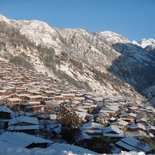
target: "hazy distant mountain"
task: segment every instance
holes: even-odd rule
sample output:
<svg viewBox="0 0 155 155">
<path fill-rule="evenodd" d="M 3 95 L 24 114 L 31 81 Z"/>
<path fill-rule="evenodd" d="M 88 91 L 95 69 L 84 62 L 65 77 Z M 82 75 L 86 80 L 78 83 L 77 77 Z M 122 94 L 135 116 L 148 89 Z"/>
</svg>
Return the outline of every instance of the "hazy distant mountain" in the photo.
<svg viewBox="0 0 155 155">
<path fill-rule="evenodd" d="M 12 20 L 0 15 L 0 57 L 4 58 L 17 65 L 21 65 L 28 68 L 34 69 L 38 71 L 63 81 L 66 81 L 70 84 L 80 88 L 84 88 L 90 91 L 98 92 L 109 95 L 124 94 L 124 96 L 137 100 L 141 100 L 142 98 L 134 89 L 134 88 L 140 92 L 153 84 L 155 77 L 155 67 L 155 57 L 140 43 L 137 45 L 120 35 L 109 31 L 97 33 L 92 33 L 82 29 L 62 29 L 54 28 L 43 22 L 35 20 L 30 21 L 22 20 L 24 21 Z"/>
</svg>

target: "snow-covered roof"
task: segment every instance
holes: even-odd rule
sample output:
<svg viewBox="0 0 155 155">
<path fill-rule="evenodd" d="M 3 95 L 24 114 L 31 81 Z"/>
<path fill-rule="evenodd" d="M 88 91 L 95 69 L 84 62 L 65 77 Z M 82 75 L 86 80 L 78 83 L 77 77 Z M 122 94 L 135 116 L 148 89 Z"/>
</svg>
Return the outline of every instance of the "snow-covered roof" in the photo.
<svg viewBox="0 0 155 155">
<path fill-rule="evenodd" d="M 105 97 L 95 97 L 91 99 L 95 100 L 97 102 L 103 102 L 104 98 Z"/>
<path fill-rule="evenodd" d="M 52 129 L 56 128 L 60 126 L 61 126 L 61 125 L 55 122 L 50 122 L 47 126 L 47 127 L 49 130 Z"/>
<path fill-rule="evenodd" d="M 62 133 L 61 132 L 61 126 L 58 126 L 58 127 L 51 129 L 54 131 L 58 134 Z"/>
<path fill-rule="evenodd" d="M 74 100 L 85 100 L 85 97 L 75 97 Z"/>
<path fill-rule="evenodd" d="M 19 101 L 23 101 L 19 98 L 8 98 L 9 101 L 14 102 Z"/>
<path fill-rule="evenodd" d="M 118 128 L 118 127 L 114 125 L 109 125 L 111 126 L 105 127 L 103 129 L 103 134 L 106 133 L 112 133 L 115 132 L 113 133 L 123 134 L 123 131 Z"/>
<path fill-rule="evenodd" d="M 92 129 L 86 129 L 88 130 L 83 130 L 84 133 L 89 134 L 102 134 L 102 130 L 100 129 L 96 129 L 90 130 Z"/>
<path fill-rule="evenodd" d="M 12 131 L 25 130 L 39 130 L 39 125 L 35 125 L 21 126 L 16 125 L 12 125 L 8 127 L 8 130 Z"/>
<path fill-rule="evenodd" d="M 114 134 L 110 133 L 106 133 L 102 135 L 105 137 L 111 137 L 115 138 L 113 137 L 118 138 L 118 137 L 121 138 L 119 137 L 123 138 L 125 136 L 122 134 Z"/>
<path fill-rule="evenodd" d="M 21 105 L 38 105 L 42 103 L 39 102 L 25 102 L 21 103 Z"/>
<path fill-rule="evenodd" d="M 63 93 L 61 94 L 64 98 L 66 96 L 70 96 L 74 97 L 76 95 L 74 94 L 67 94 Z"/>
<path fill-rule="evenodd" d="M 33 136 L 28 134 L 15 132 L 6 132 L 2 134 L 1 134 L 0 138 L 0 142 L 6 142 L 8 145 L 18 147 L 25 147 L 33 143 L 53 143 L 52 141 L 48 140 L 38 137 Z"/>
<path fill-rule="evenodd" d="M 147 136 L 146 132 L 139 130 L 135 131 L 126 131 L 125 133 L 126 137 L 146 137 Z"/>
<path fill-rule="evenodd" d="M 0 93 L 5 93 L 7 91 L 5 90 L 0 90 Z"/>
<path fill-rule="evenodd" d="M 30 95 L 26 97 L 33 99 L 39 98 L 42 98 L 44 96 L 38 95 Z"/>
<path fill-rule="evenodd" d="M 138 115 L 134 113 L 129 113 L 129 116 L 136 117 Z"/>
<path fill-rule="evenodd" d="M 121 119 L 119 119 L 115 122 L 114 122 L 110 124 L 117 125 L 125 126 L 129 124 L 128 122 Z"/>
<path fill-rule="evenodd" d="M 88 110 L 83 107 L 84 106 L 80 106 L 75 109 L 80 112 L 87 113 Z"/>
<path fill-rule="evenodd" d="M 106 106 L 107 109 L 113 111 L 118 111 L 119 109 L 120 108 L 116 105 L 109 105 L 111 106 Z"/>
<path fill-rule="evenodd" d="M 115 113 L 117 111 L 111 110 L 106 109 L 108 108 L 103 109 L 103 107 L 100 111 L 100 113 L 103 113 L 107 115 Z"/>
<path fill-rule="evenodd" d="M 146 152 L 150 151 L 150 149 L 149 145 L 135 138 L 131 138 L 127 137 L 122 139 L 116 143 L 117 145 L 122 147 L 130 151 L 142 151 Z"/>
<path fill-rule="evenodd" d="M 84 119 L 86 117 L 87 113 L 85 112 L 76 112 L 79 117 Z"/>
<path fill-rule="evenodd" d="M 146 122 L 147 124 L 147 119 L 142 117 L 141 118 L 137 118 L 136 121 L 137 122 Z"/>
<path fill-rule="evenodd" d="M 133 129 L 138 129 L 139 128 L 145 130 L 146 129 L 145 125 L 141 124 L 137 123 L 139 124 L 132 124 L 128 125 L 128 128 Z"/>
<path fill-rule="evenodd" d="M 55 120 L 57 117 L 57 115 L 55 114 L 51 114 L 49 115 L 50 119 L 51 119 Z"/>
<path fill-rule="evenodd" d="M 42 92 L 47 93 L 52 93 L 53 94 L 54 93 L 55 95 L 55 91 L 51 90 L 46 90 Z M 47 86 L 47 88 L 48 88 L 48 87 Z"/>
<path fill-rule="evenodd" d="M 109 117 L 109 121 L 116 121 L 116 118 L 115 117 L 111 117 L 110 119 Z"/>
<path fill-rule="evenodd" d="M 45 101 L 47 105 L 58 105 L 62 103 L 64 101 L 54 100 L 48 100 L 46 101 Z"/>
<path fill-rule="evenodd" d="M 18 116 L 20 117 L 16 117 L 9 120 L 8 125 L 12 125 L 24 122 L 24 123 L 28 123 L 38 125 L 39 123 L 37 118 L 33 117 L 23 116 Z"/>
<path fill-rule="evenodd" d="M 96 123 L 92 122 L 88 122 L 88 123 L 83 124 L 82 129 L 84 130 L 85 128 L 85 130 L 93 128 L 96 129 L 103 129 L 105 127 L 103 125 Z"/>
<path fill-rule="evenodd" d="M 29 94 L 18 94 L 19 97 L 22 97 L 29 96 Z"/>
<path fill-rule="evenodd" d="M 13 112 L 8 108 L 5 106 L 0 106 L 0 112 L 11 113 Z"/>
<path fill-rule="evenodd" d="M 138 115 L 134 113 L 124 113 L 119 116 L 121 117 L 126 117 L 130 116 L 135 117 Z"/>
<path fill-rule="evenodd" d="M 92 136 L 88 135 L 86 132 L 82 132 L 80 139 L 81 140 L 88 139 L 92 139 Z"/>
<path fill-rule="evenodd" d="M 130 107 L 128 107 L 128 109 L 133 110 L 138 110 L 138 107 L 134 106 Z"/>
<path fill-rule="evenodd" d="M 121 147 L 127 149 L 125 150 L 134 151 L 142 151 L 140 149 L 133 147 L 135 146 L 129 145 L 121 141 L 118 141 L 116 144 Z"/>
<path fill-rule="evenodd" d="M 155 132 L 155 126 L 150 125 L 145 128 L 148 130 L 154 130 Z"/>
</svg>

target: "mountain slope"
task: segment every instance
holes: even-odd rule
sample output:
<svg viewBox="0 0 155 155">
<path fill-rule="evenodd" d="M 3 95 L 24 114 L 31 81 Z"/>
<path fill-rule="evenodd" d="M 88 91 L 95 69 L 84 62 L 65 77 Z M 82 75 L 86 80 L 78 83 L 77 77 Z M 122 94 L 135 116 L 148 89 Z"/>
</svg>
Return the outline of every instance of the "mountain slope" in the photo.
<svg viewBox="0 0 155 155">
<path fill-rule="evenodd" d="M 154 83 L 155 75 L 155 74 L 151 74 L 155 72 L 155 57 L 150 54 L 144 49 L 136 45 L 134 45 L 130 43 L 117 43 L 113 46 L 115 49 L 115 50 L 121 53 L 121 56 L 117 59 L 113 61 L 113 65 L 109 68 L 109 71 L 124 81 L 125 81 L 131 85 L 135 87 L 134 88 L 140 92 L 141 91 Z"/>
<path fill-rule="evenodd" d="M 155 75 L 149 76 L 150 72 L 155 71 L 155 58 L 144 49 L 138 46 L 133 44 L 127 39 L 122 36 L 112 32 L 91 33 L 81 29 L 59 29 L 50 27 L 49 25 L 43 22 L 35 20 L 29 21 L 18 21 L 9 19 L 1 15 L 0 18 L 0 57 L 5 59 L 17 65 L 22 65 L 27 68 L 34 69 L 47 75 L 58 79 L 63 82 L 67 82 L 75 87 L 82 88 L 99 93 L 111 95 L 115 95 L 120 94 L 131 99 L 138 101 L 143 99 L 141 95 L 136 92 L 133 87 L 140 91 L 151 85 L 155 77 Z M 145 74 L 141 72 L 145 70 Z"/>
</svg>

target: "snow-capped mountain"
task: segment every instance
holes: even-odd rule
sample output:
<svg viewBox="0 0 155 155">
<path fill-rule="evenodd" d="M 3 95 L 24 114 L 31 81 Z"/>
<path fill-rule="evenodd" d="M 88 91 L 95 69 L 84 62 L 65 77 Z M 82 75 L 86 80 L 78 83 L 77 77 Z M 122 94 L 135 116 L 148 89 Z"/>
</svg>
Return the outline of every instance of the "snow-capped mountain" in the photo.
<svg viewBox="0 0 155 155">
<path fill-rule="evenodd" d="M 2 15 L 0 17 L 0 57 L 9 61 L 17 65 L 21 65 L 28 68 L 36 70 L 54 78 L 64 81 L 79 88 L 84 88 L 90 91 L 98 92 L 104 94 L 113 95 L 120 94 L 138 101 L 142 99 L 142 96 L 133 89 L 139 90 L 139 92 L 148 87 L 151 86 L 155 78 L 155 68 L 155 57 L 150 54 L 147 50 L 133 43 L 124 37 L 113 32 L 105 31 L 107 32 L 93 33 L 89 32 L 83 29 L 62 29 L 54 28 L 43 22 L 36 20 L 28 21 L 24 20 L 22 21 L 9 19 Z"/>
<path fill-rule="evenodd" d="M 149 39 L 143 39 L 138 43 L 142 46 L 140 47 L 146 48 L 148 46 L 154 46 L 155 48 L 155 40 L 151 38 Z"/>
<path fill-rule="evenodd" d="M 105 32 L 101 32 L 97 34 L 99 38 L 100 37 L 103 41 L 104 39 L 104 43 L 105 41 L 109 44 L 112 45 L 119 42 L 124 43 L 126 43 L 131 42 L 129 40 L 121 35 L 118 34 L 110 31 L 103 31 Z"/>
<path fill-rule="evenodd" d="M 140 45 L 151 54 L 154 56 L 155 56 L 155 39 L 151 39 L 153 38 L 149 39 L 143 39 L 140 41 Z"/>
</svg>

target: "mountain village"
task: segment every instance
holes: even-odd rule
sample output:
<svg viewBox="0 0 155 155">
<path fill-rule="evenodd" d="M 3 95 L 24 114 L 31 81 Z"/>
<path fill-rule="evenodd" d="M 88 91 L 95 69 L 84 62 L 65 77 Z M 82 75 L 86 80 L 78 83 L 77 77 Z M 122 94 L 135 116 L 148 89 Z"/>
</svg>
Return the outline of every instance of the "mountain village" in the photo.
<svg viewBox="0 0 155 155">
<path fill-rule="evenodd" d="M 73 114 L 67 116 L 69 117 L 62 121 L 74 122 L 72 115 L 76 117 L 80 123 L 79 129 L 80 131 L 79 136 L 74 139 L 71 143 L 76 145 L 98 153 L 119 153 L 123 150 L 128 152 L 132 151 L 148 153 L 154 153 L 155 147 L 154 139 L 155 137 L 155 123 L 154 119 L 155 115 L 155 109 L 148 103 L 132 103 L 122 96 L 107 96 L 104 94 L 96 94 L 82 89 L 78 89 L 71 87 L 64 83 L 60 83 L 57 79 L 53 79 L 35 71 L 26 69 L 22 67 L 18 67 L 10 63 L 1 60 L 0 65 L 0 142 L 1 146 L 17 146 L 29 149 L 36 148 L 46 148 L 55 144 L 56 143 L 68 143 L 67 139 L 63 139 L 62 132 L 63 123 L 58 119 L 66 114 L 60 114 L 61 107 L 71 105 L 74 110 L 69 112 Z M 96 145 L 95 147 L 93 144 L 94 140 Z M 88 147 L 88 143 L 93 145 Z"/>
</svg>

